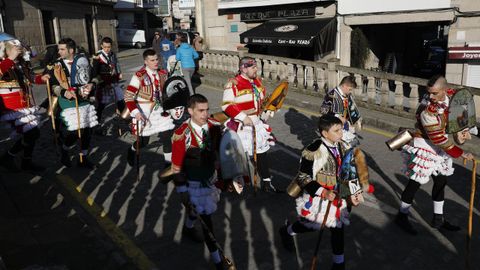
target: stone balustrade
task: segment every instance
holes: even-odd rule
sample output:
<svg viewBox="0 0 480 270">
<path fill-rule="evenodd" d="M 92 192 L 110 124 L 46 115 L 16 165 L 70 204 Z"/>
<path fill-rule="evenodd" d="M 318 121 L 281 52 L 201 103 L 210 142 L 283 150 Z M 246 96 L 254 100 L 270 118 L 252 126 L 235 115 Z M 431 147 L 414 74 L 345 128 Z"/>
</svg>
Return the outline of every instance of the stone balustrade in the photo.
<svg viewBox="0 0 480 270">
<path fill-rule="evenodd" d="M 242 52 L 220 51 L 209 50 L 204 52 L 204 56 L 200 63 L 200 68 L 214 72 L 223 73 L 227 76 L 231 76 L 238 71 L 238 62 L 240 57 L 249 56 L 257 59 L 258 73 L 267 82 L 275 83 L 284 80 L 289 82 L 293 90 L 314 95 L 323 95 L 326 89 L 330 89 L 336 86 L 341 78 L 348 75 L 353 75 L 356 79 L 357 87 L 353 92 L 359 105 L 407 117 L 411 117 L 419 103 L 419 99 L 426 93 L 427 80 L 419 78 L 388 73 L 380 71 L 362 69 L 338 65 L 338 60 L 334 59 L 327 63 L 308 61 L 303 60 Z M 472 87 L 451 84 L 451 88 L 468 88 L 479 100 L 480 96 L 480 89 Z M 479 116 L 480 104 L 476 109 Z"/>
</svg>

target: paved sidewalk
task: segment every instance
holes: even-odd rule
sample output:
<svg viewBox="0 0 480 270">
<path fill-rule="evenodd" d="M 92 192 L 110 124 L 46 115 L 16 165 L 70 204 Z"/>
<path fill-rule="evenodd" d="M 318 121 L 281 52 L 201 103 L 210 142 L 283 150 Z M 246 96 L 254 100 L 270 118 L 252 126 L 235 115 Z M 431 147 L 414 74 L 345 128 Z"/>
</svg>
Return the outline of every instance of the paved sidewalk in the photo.
<svg viewBox="0 0 480 270">
<path fill-rule="evenodd" d="M 129 133 L 117 136 L 117 126 L 126 127 L 125 123 L 113 116 L 113 107 L 108 107 L 105 113 L 107 136 L 95 136 L 92 143 L 92 158 L 99 166 L 94 172 L 75 167 L 67 169 L 60 166 L 53 146 L 49 122 L 45 123 L 38 146 L 35 150 L 34 159 L 49 168 L 44 177 L 33 177 L 27 174 L 2 174 L 0 189 L 1 206 L 0 255 L 13 270 L 36 265 L 56 269 L 131 269 L 133 260 L 127 261 L 128 256 L 138 258 L 144 255 L 160 269 L 213 269 L 205 245 L 193 243 L 182 236 L 183 210 L 172 184 L 164 185 L 158 182 L 157 174 L 165 167 L 161 142 L 155 141 L 141 153 L 141 182 L 135 182 L 135 169 L 126 164 L 126 150 L 134 139 Z M 390 152 L 384 144 L 388 134 L 371 126 L 360 133 L 362 149 L 365 151 L 370 169 L 370 178 L 376 189 L 375 193 L 366 197 L 366 203 L 352 211 L 352 223 L 345 231 L 345 255 L 348 269 L 359 270 L 375 268 L 396 270 L 413 269 L 429 270 L 462 268 L 465 256 L 465 236 L 471 171 L 456 163 L 457 174 L 449 182 L 446 192 L 445 212 L 451 221 L 462 226 L 462 231 L 458 233 L 441 232 L 430 227 L 429 222 L 432 215 L 432 205 L 430 197 L 431 183 L 422 186 L 415 199 L 412 216 L 420 234 L 414 237 L 404 234 L 391 222 L 398 209 L 400 194 L 408 180 L 400 173 L 401 161 L 399 152 Z M 218 210 L 214 215 L 215 232 L 220 243 L 239 270 L 276 269 L 308 269 L 317 237 L 316 233 L 296 236 L 299 253 L 297 258 L 283 249 L 277 231 L 286 219 L 295 220 L 295 201 L 286 194 L 271 195 L 260 192 L 255 196 L 250 188 L 241 196 L 223 192 Z M 312 105 L 296 105 L 291 102 L 269 121 L 278 140 L 270 152 L 273 181 L 284 189 L 296 173 L 301 149 L 316 138 L 316 98 L 291 92 L 288 100 L 307 101 Z M 480 199 L 477 194 L 473 218 L 472 261 L 477 262 L 476 254 L 480 254 Z M 211 113 L 221 110 L 222 86 L 213 87 L 203 83 L 196 90 L 209 98 Z M 332 263 L 328 230 L 323 236 L 318 265 L 320 269 L 328 269 Z M 106 241 L 96 233 L 107 218 L 121 233 L 108 234 L 113 241 Z M 71 186 L 81 195 L 81 202 L 72 200 L 67 191 L 54 183 L 63 179 L 67 182 L 73 181 Z M 135 70 L 141 58 L 125 58 L 126 70 Z M 113 247 L 111 243 L 120 240 L 125 256 L 118 255 L 118 247 Z M 81 207 L 91 207 L 93 216 L 85 218 Z M 132 242 L 133 247 L 124 243 L 122 238 L 114 238 L 125 234 Z M 12 142 L 4 141 L 0 146 L 1 152 Z M 56 200 L 61 192 L 67 200 Z M 94 227 L 90 218 L 98 222 Z M 71 208 L 78 209 L 72 214 Z M 476 264 L 472 269 L 480 269 Z"/>
</svg>

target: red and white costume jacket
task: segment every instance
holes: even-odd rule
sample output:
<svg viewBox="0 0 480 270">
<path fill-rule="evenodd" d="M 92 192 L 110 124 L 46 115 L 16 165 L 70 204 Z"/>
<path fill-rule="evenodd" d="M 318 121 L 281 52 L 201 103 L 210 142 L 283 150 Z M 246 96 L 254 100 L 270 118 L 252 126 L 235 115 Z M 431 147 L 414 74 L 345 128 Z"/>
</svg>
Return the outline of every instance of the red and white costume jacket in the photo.
<svg viewBox="0 0 480 270">
<path fill-rule="evenodd" d="M 30 82 L 31 80 L 38 84 L 44 83 L 41 80 L 41 75 L 33 76 L 30 74 L 25 74 L 19 65 L 7 57 L 6 59 L 0 60 L 0 111 L 1 113 L 0 120 L 8 122 L 12 128 L 11 138 L 24 133 L 36 127 L 40 124 L 40 117 L 38 114 L 38 108 L 31 103 L 30 96 Z"/>
<path fill-rule="evenodd" d="M 212 214 L 217 208 L 217 203 L 219 199 L 220 190 L 215 187 L 214 183 L 217 179 L 215 164 L 217 160 L 217 156 L 221 133 L 221 128 L 220 123 L 212 119 L 208 119 L 208 122 L 202 126 L 197 125 L 190 120 L 185 121 L 180 127 L 176 129 L 172 138 L 172 168 L 175 172 L 179 172 L 184 176 L 181 181 L 176 181 L 177 189 L 178 192 L 188 192 L 191 201 L 195 206 L 196 211 L 201 214 Z M 188 185 L 185 184 L 188 179 Z"/>
<path fill-rule="evenodd" d="M 234 78 L 229 80 L 224 89 L 222 109 L 231 119 L 231 121 L 243 121 L 248 116 L 251 118 L 255 126 L 256 136 L 256 149 L 257 153 L 265 153 L 275 141 L 271 135 L 271 128 L 261 120 L 259 116 L 262 112 L 262 105 L 266 96 L 266 91 L 259 78 L 251 80 L 241 75 L 238 75 Z M 252 127 L 246 126 L 241 129 L 237 129 L 238 134 L 242 140 L 243 146 L 245 151 L 252 155 L 253 144 Z"/>
<path fill-rule="evenodd" d="M 405 162 L 404 172 L 411 179 L 423 184 L 429 181 L 429 176 L 438 174 L 449 175 L 453 174 L 452 158 L 458 158 L 463 154 L 463 150 L 455 145 L 453 141 L 446 132 L 446 128 L 448 120 L 448 111 L 449 101 L 455 92 L 453 89 L 447 90 L 446 100 L 442 102 L 435 102 L 428 101 L 420 105 L 416 115 L 417 120 L 415 137 L 412 144 L 403 146 Z"/>
<path fill-rule="evenodd" d="M 135 117 L 138 113 L 142 113 L 147 118 L 147 122 L 139 125 L 140 136 L 147 136 L 175 128 L 174 127 L 173 121 L 168 113 L 164 112 L 161 104 L 162 96 L 162 90 L 167 77 L 167 72 L 164 70 L 155 71 L 144 67 L 135 73 L 132 77 L 129 85 L 125 93 L 125 101 L 132 117 L 132 133 L 136 135 L 137 129 L 137 122 Z"/>
</svg>

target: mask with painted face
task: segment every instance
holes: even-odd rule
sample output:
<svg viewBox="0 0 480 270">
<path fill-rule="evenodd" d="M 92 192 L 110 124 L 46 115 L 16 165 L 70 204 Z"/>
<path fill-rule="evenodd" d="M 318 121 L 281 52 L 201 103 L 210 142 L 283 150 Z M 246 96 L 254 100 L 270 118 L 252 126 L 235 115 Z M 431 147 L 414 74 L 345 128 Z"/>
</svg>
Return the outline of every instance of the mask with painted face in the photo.
<svg viewBox="0 0 480 270">
<path fill-rule="evenodd" d="M 184 114 L 185 108 L 184 106 L 179 106 L 169 110 L 169 112 L 171 116 L 174 120 L 177 120 L 181 119 Z"/>
</svg>

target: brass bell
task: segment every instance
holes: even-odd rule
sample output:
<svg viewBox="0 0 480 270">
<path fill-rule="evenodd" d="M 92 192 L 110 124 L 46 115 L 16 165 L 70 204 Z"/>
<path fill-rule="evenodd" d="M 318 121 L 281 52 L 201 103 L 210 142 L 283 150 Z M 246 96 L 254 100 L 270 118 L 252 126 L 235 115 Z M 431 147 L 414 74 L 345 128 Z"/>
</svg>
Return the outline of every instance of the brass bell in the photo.
<svg viewBox="0 0 480 270">
<path fill-rule="evenodd" d="M 166 168 L 158 174 L 159 179 L 162 184 L 168 184 L 172 179 L 173 181 L 173 171 L 171 166 L 170 166 Z"/>
<path fill-rule="evenodd" d="M 412 132 L 407 129 L 405 129 L 399 132 L 399 133 L 389 140 L 385 142 L 388 148 L 392 151 L 396 150 L 400 150 L 403 146 L 409 143 L 413 138 Z"/>
<path fill-rule="evenodd" d="M 125 109 L 123 111 L 120 115 L 121 118 L 126 120 L 130 119 L 130 112 L 128 108 L 129 107 L 125 107 Z"/>
<path fill-rule="evenodd" d="M 234 261 L 231 261 L 228 257 L 224 256 L 224 267 L 228 270 L 235 270 L 237 269 L 233 262 Z"/>
<path fill-rule="evenodd" d="M 288 195 L 294 198 L 297 198 L 300 194 L 302 190 L 300 186 L 298 185 L 296 177 L 290 182 L 286 190 Z"/>
</svg>

